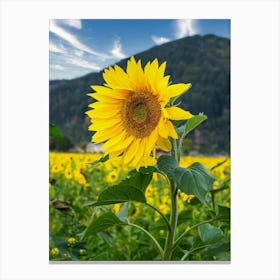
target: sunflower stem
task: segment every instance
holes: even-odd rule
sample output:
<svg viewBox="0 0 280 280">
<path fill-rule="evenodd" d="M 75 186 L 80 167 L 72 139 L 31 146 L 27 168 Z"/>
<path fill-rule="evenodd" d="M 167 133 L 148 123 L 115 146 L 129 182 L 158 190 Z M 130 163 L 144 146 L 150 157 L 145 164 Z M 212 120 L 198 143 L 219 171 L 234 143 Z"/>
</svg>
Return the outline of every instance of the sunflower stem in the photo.
<svg viewBox="0 0 280 280">
<path fill-rule="evenodd" d="M 160 254 L 161 258 L 165 257 L 164 256 L 164 253 L 160 245 L 156 239 L 152 234 L 142 227 L 136 224 L 130 222 L 129 221 L 126 225 L 137 228 L 138 229 L 143 232 L 153 241 L 157 248 Z"/>
<path fill-rule="evenodd" d="M 171 179 L 172 180 L 168 180 L 170 189 L 170 195 L 171 205 L 170 214 L 170 218 L 169 222 L 171 230 L 167 232 L 166 243 L 165 242 L 164 255 L 164 260 L 171 260 L 172 258 L 173 244 L 177 226 L 178 212 L 177 194 L 177 190 L 175 182 Z M 179 157 L 178 152 L 177 144 L 176 140 L 172 140 L 172 147 L 171 154 L 174 159 L 178 162 Z"/>
</svg>

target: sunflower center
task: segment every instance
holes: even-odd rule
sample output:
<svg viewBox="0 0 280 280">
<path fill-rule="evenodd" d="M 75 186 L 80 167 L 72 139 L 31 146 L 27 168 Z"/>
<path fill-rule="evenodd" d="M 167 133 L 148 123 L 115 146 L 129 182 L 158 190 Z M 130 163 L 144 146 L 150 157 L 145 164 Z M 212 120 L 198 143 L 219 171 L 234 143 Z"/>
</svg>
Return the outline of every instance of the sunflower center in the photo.
<svg viewBox="0 0 280 280">
<path fill-rule="evenodd" d="M 146 108 L 144 103 L 140 103 L 135 106 L 133 114 L 134 114 L 134 120 L 138 122 L 140 122 L 145 121 L 145 120 L 147 116 Z"/>
<path fill-rule="evenodd" d="M 161 113 L 161 107 L 157 98 L 157 97 L 148 92 L 134 92 L 124 101 L 122 111 L 121 109 L 122 120 L 125 128 L 127 132 L 137 138 L 143 138 L 150 135 L 157 125 L 160 119 Z"/>
</svg>

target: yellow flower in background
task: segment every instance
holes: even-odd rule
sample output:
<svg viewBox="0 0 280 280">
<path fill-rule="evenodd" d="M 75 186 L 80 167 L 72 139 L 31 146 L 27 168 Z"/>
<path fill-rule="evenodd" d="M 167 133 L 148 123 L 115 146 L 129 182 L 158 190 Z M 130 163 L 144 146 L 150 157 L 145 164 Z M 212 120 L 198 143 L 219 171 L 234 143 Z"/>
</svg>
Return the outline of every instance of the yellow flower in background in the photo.
<svg viewBox="0 0 280 280">
<path fill-rule="evenodd" d="M 64 174 L 67 179 L 71 179 L 73 175 L 73 174 L 72 170 L 69 168 L 67 168 L 64 173 Z"/>
<path fill-rule="evenodd" d="M 84 249 L 80 249 L 79 251 L 80 255 L 84 255 L 86 252 L 86 250 Z"/>
<path fill-rule="evenodd" d="M 129 219 L 133 220 L 134 219 L 139 215 L 140 211 L 139 207 L 136 207 L 133 212 L 133 214 L 132 212 L 129 216 Z"/>
<path fill-rule="evenodd" d="M 150 156 L 152 152 L 155 156 L 155 145 L 165 151 L 169 151 L 171 147 L 168 137 L 175 139 L 179 138 L 170 120 L 183 120 L 191 118 L 192 114 L 175 106 L 167 107 L 169 100 L 181 94 L 190 88 L 192 84 L 176 84 L 170 85 L 169 80 L 170 76 L 165 76 L 166 61 L 159 65 L 157 58 L 156 60 L 147 63 L 143 69 L 140 60 L 136 61 L 134 57 L 131 57 L 127 64 L 126 72 L 117 65 L 104 70 L 103 77 L 106 83 L 102 86 L 93 85 L 92 88 L 95 92 L 88 95 L 98 100 L 88 106 L 93 109 L 87 112 L 92 122 L 88 130 L 96 131 L 92 139 L 93 142 L 98 143 L 106 142 L 100 147 L 112 158 L 122 154 L 123 164 L 127 164 L 138 167 L 150 165 L 151 161 Z"/>
<path fill-rule="evenodd" d="M 195 196 L 191 194 L 186 194 L 182 192 L 180 192 L 180 196 L 183 200 L 188 202 L 189 204 L 191 201 Z"/>
<path fill-rule="evenodd" d="M 118 180 L 118 172 L 114 171 L 112 171 L 107 175 L 106 180 L 108 183 L 112 183 Z"/>
<path fill-rule="evenodd" d="M 114 204 L 113 209 L 114 213 L 115 213 L 119 212 L 122 205 L 121 203 L 117 203 L 119 204 Z"/>
<path fill-rule="evenodd" d="M 69 239 L 68 237 L 68 245 L 72 245 L 76 243 L 76 239 L 74 237 L 70 237 Z"/>
<path fill-rule="evenodd" d="M 163 214 L 167 214 L 169 210 L 169 208 L 167 204 L 161 204 L 159 205 L 159 209 Z"/>
<path fill-rule="evenodd" d="M 59 252 L 59 249 L 55 247 L 56 248 L 51 249 L 50 253 L 51 253 L 52 256 L 58 256 Z"/>
</svg>

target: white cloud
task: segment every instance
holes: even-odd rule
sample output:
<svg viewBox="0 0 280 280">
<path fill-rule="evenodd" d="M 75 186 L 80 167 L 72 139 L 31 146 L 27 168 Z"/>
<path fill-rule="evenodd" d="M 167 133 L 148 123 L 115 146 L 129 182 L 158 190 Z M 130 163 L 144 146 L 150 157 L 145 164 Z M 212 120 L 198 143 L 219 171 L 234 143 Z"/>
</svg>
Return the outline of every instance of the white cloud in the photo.
<svg viewBox="0 0 280 280">
<path fill-rule="evenodd" d="M 80 50 L 75 50 L 74 53 L 76 56 L 81 57 L 83 56 L 84 52 Z"/>
<path fill-rule="evenodd" d="M 117 40 L 116 41 L 115 39 L 113 48 L 110 52 L 114 55 L 113 56 L 119 59 L 123 59 L 123 58 L 127 57 L 127 55 L 123 53 L 122 48 L 122 46 L 119 39 Z"/>
<path fill-rule="evenodd" d="M 169 42 L 170 40 L 169 38 L 163 37 L 151 36 L 153 37 L 151 37 L 155 44 L 159 45 Z"/>
<path fill-rule="evenodd" d="M 65 25 L 67 25 L 73 27 L 77 29 L 81 29 L 82 27 L 82 23 L 80 19 L 66 19 L 62 20 L 59 20 Z"/>
<path fill-rule="evenodd" d="M 93 63 L 91 63 L 85 60 L 73 58 L 66 58 L 65 61 L 66 63 L 81 67 L 94 70 L 95 71 L 99 71 L 102 69 L 99 66 Z"/>
<path fill-rule="evenodd" d="M 55 34 L 69 43 L 75 48 L 77 49 L 91 54 L 104 59 L 109 57 L 105 54 L 101 53 L 95 51 L 88 47 L 77 39 L 75 35 L 72 34 L 65 30 L 57 24 L 56 20 L 50 20 L 50 25 L 49 27 L 51 32 Z"/>
<path fill-rule="evenodd" d="M 55 64 L 57 65 L 50 65 L 51 68 L 57 70 L 64 70 L 64 66 L 63 68 L 61 65 Z"/>
<path fill-rule="evenodd" d="M 187 36 L 191 36 L 196 34 L 198 33 L 198 29 L 196 25 L 196 20 L 190 19 L 180 19 L 176 20 L 176 28 L 175 35 L 177 39 L 180 38 Z"/>
<path fill-rule="evenodd" d="M 64 50 L 63 46 L 60 45 L 60 46 L 57 45 L 52 42 L 50 42 L 49 47 L 50 52 L 61 53 L 66 53 L 65 48 Z"/>
</svg>

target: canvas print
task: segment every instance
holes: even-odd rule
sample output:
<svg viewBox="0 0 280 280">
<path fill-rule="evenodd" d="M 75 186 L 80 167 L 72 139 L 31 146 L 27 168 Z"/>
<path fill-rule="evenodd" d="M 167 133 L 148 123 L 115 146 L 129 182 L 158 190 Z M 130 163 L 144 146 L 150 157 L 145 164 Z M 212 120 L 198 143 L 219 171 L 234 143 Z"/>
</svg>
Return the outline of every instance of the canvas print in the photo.
<svg viewBox="0 0 280 280">
<path fill-rule="evenodd" d="M 230 20 L 221 19 L 51 19 L 49 23 L 49 256 L 50 262 L 71 261 L 150 261 L 189 262 L 230 261 L 230 62 Z"/>
</svg>

